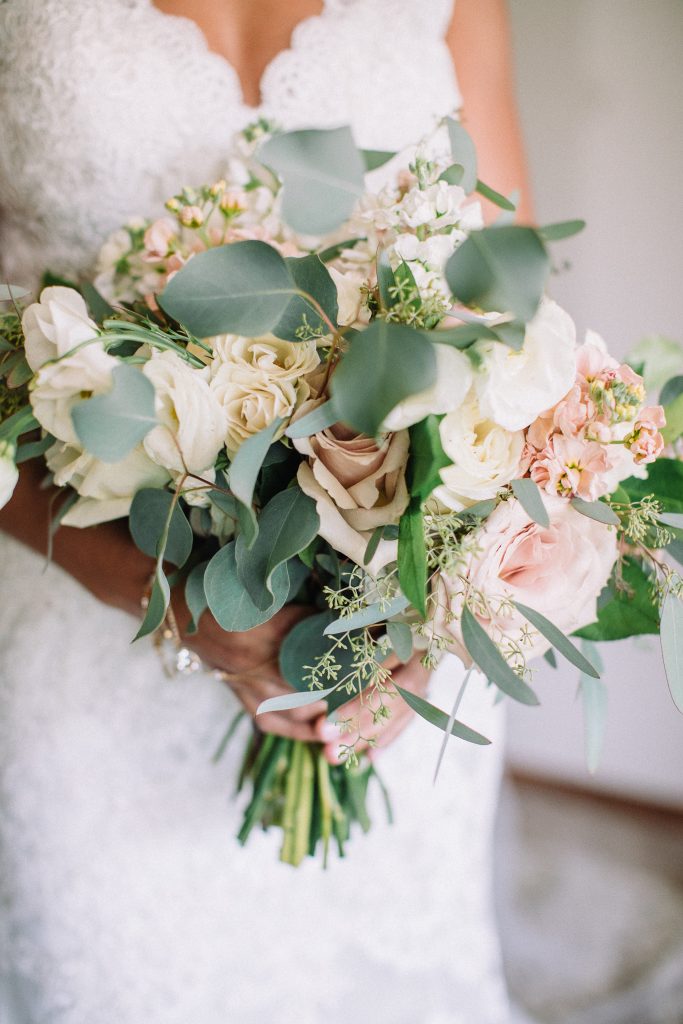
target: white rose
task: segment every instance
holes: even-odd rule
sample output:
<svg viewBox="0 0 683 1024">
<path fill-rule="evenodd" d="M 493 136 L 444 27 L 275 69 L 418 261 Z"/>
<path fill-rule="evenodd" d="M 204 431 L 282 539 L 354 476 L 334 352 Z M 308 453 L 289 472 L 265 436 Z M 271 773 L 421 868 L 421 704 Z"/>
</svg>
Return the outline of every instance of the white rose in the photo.
<svg viewBox="0 0 683 1024">
<path fill-rule="evenodd" d="M 257 372 L 272 380 L 296 382 L 313 371 L 320 361 L 315 341 L 291 342 L 269 335 L 257 338 L 248 338 L 237 335 L 227 334 L 207 339 L 213 350 L 212 376 L 220 373 L 224 365 L 229 366 L 232 379 L 244 382 L 251 380 Z"/>
<path fill-rule="evenodd" d="M 269 426 L 278 418 L 288 419 L 304 399 L 299 397 L 300 393 L 295 384 L 290 381 L 279 381 L 270 379 L 264 374 L 254 374 L 247 384 L 233 378 L 231 367 L 225 364 L 211 382 L 211 389 L 223 408 L 227 419 L 225 442 L 229 454 L 233 456 L 246 439 Z M 278 435 L 284 432 L 285 423 Z"/>
<path fill-rule="evenodd" d="M 436 343 L 434 346 L 436 358 L 436 381 L 430 388 L 409 397 L 397 405 L 385 419 L 382 427 L 382 431 L 396 431 L 409 427 L 433 413 L 439 415 L 456 410 L 462 403 L 472 383 L 472 372 L 469 360 L 463 353 L 449 346 Z"/>
<path fill-rule="evenodd" d="M 150 460 L 140 445 L 117 463 L 105 463 L 98 460 L 77 446 L 57 442 L 46 453 L 47 465 L 54 475 L 54 480 L 57 486 L 71 485 L 81 496 L 61 521 L 66 526 L 85 527 L 127 516 L 136 491 L 147 487 L 160 488 L 169 480 L 168 472 Z"/>
<path fill-rule="evenodd" d="M 25 349 L 27 361 L 34 372 L 47 361 L 62 356 L 79 344 L 98 335 L 98 328 L 89 316 L 84 299 L 75 289 L 59 286 L 44 288 L 38 302 L 29 305 L 22 316 L 22 327 L 25 339 Z M 87 346 L 83 351 L 87 351 L 94 346 Z"/>
<path fill-rule="evenodd" d="M 523 431 L 511 432 L 497 425 L 483 415 L 474 396 L 470 395 L 470 399 L 457 410 L 446 415 L 440 423 L 441 442 L 445 453 L 454 463 L 440 471 L 443 485 L 435 490 L 435 497 L 446 507 L 458 511 L 476 502 L 492 497 L 518 475 L 525 437 Z"/>
<path fill-rule="evenodd" d="M 170 471 L 181 473 L 186 469 L 200 475 L 213 467 L 217 456 L 225 441 L 226 429 L 226 417 L 223 408 L 209 385 L 209 368 L 194 368 L 172 351 L 153 352 L 152 358 L 144 365 L 143 373 L 153 383 L 155 390 L 155 406 L 159 424 L 148 433 L 143 442 L 146 452 L 159 465 Z"/>
<path fill-rule="evenodd" d="M 477 349 L 483 359 L 482 371 L 477 378 L 477 389 L 482 414 L 509 430 L 519 430 L 529 425 L 544 411 L 556 404 L 571 389 L 576 377 L 575 327 L 571 317 L 552 300 L 544 298 L 534 318 L 527 326 L 524 344 L 519 353 L 500 342 L 477 342 Z"/>
<path fill-rule="evenodd" d="M 107 354 L 100 343 L 96 342 L 57 362 L 44 365 L 39 369 L 30 389 L 30 402 L 35 416 L 43 428 L 57 438 L 74 444 L 78 442 L 71 415 L 74 406 L 84 398 L 109 391 L 112 383 L 112 371 L 119 364 L 115 358 Z"/>
<path fill-rule="evenodd" d="M 14 461 L 16 451 L 15 446 L 5 442 L 0 442 L 0 508 L 4 507 L 10 500 L 14 491 L 19 475 L 18 469 Z"/>
<path fill-rule="evenodd" d="M 369 318 L 369 311 L 363 307 L 363 295 L 361 287 L 365 279 L 365 275 L 357 272 L 342 273 L 334 267 L 330 267 L 329 271 L 337 289 L 338 311 L 338 322 L 340 326 L 349 326 L 361 319 L 366 323 Z"/>
</svg>

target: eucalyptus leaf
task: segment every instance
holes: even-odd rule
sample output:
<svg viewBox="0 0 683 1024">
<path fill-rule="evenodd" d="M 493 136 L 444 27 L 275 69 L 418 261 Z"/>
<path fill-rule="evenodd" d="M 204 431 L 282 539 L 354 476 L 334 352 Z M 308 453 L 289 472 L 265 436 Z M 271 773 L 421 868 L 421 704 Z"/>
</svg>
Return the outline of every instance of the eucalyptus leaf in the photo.
<svg viewBox="0 0 683 1024">
<path fill-rule="evenodd" d="M 275 248 L 261 241 L 249 240 L 216 247 L 197 254 L 173 276 L 158 300 L 163 310 L 186 327 L 195 337 L 204 338 L 226 333 L 233 333 L 253 337 L 268 333 L 280 322 L 297 289 L 286 262 Z"/>
<path fill-rule="evenodd" d="M 531 478 L 520 478 L 512 481 L 511 485 L 513 493 L 531 520 L 545 528 L 550 527 L 550 519 L 537 484 Z"/>
<path fill-rule="evenodd" d="M 384 310 L 390 310 L 396 303 L 395 286 L 396 288 L 396 279 L 386 250 L 382 250 L 377 260 L 377 277 L 379 294 L 381 305 Z"/>
<path fill-rule="evenodd" d="M 336 229 L 349 218 L 358 199 L 363 192 L 365 167 L 363 157 L 355 144 L 350 128 L 346 126 L 333 129 L 306 129 L 273 135 L 258 151 L 258 159 L 276 173 L 282 181 L 282 216 L 286 223 L 296 231 L 309 235 L 323 235 Z"/>
<path fill-rule="evenodd" d="M 578 648 L 566 637 L 564 633 L 541 613 L 520 602 L 514 601 L 514 605 L 524 616 L 552 645 L 565 659 L 578 668 L 585 674 L 594 678 L 599 678 L 600 674 L 598 670 Z"/>
<path fill-rule="evenodd" d="M 239 519 L 245 541 L 248 545 L 253 544 L 258 533 L 257 520 L 252 508 L 253 497 L 257 478 L 271 445 L 283 422 L 279 417 L 267 427 L 246 439 L 240 446 L 229 467 L 229 483 L 233 494 L 240 504 Z"/>
<path fill-rule="evenodd" d="M 477 306 L 487 311 L 510 312 L 518 319 L 526 323 L 534 316 L 542 297 L 550 266 L 548 254 L 538 233 L 532 227 L 512 226 L 492 227 L 472 232 L 449 259 L 446 265 L 446 278 L 454 296 L 464 304 Z"/>
<path fill-rule="evenodd" d="M 486 184 L 482 180 L 477 180 L 476 186 L 476 190 L 480 195 L 488 200 L 501 209 L 513 213 L 516 211 L 516 204 L 509 199 Z"/>
<path fill-rule="evenodd" d="M 324 699 L 332 694 L 337 688 L 339 684 L 335 684 L 328 688 L 321 690 L 288 692 L 278 696 L 267 699 L 259 704 L 256 711 L 257 716 L 265 713 L 289 710 L 310 705 Z"/>
<path fill-rule="evenodd" d="M 74 405 L 71 412 L 72 421 L 79 441 L 90 454 L 107 463 L 115 463 L 124 458 L 136 447 L 157 423 L 154 385 L 136 368 L 126 364 L 121 364 L 112 370 L 112 388 L 110 392 L 85 399 Z"/>
<path fill-rule="evenodd" d="M 318 256 L 314 254 L 309 256 L 287 258 L 285 262 L 297 288 L 311 296 L 320 307 L 331 323 L 336 326 L 338 313 L 337 288 L 328 270 Z M 302 340 L 300 333 L 308 328 L 306 338 L 330 333 L 330 329 L 310 300 L 300 295 L 295 295 L 290 301 L 281 318 L 272 330 L 277 337 L 294 342 Z"/>
<path fill-rule="evenodd" d="M 578 512 L 585 516 L 603 524 L 615 526 L 619 526 L 620 520 L 615 511 L 608 505 L 601 501 L 586 501 L 578 497 L 574 497 L 571 502 L 572 507 Z"/>
<path fill-rule="evenodd" d="M 532 689 L 515 673 L 469 608 L 465 605 L 462 610 L 461 625 L 464 644 L 474 662 L 487 678 L 497 685 L 501 691 L 519 702 L 530 705 L 538 705 L 538 700 Z"/>
<path fill-rule="evenodd" d="M 362 149 L 361 153 L 365 165 L 366 171 L 370 172 L 384 165 L 396 155 L 395 151 L 373 150 Z"/>
<path fill-rule="evenodd" d="M 410 603 L 406 597 L 400 595 L 387 602 L 380 602 L 374 603 L 348 616 L 335 618 L 324 630 L 325 635 L 333 635 L 342 634 L 382 622 L 398 614 L 408 608 Z"/>
<path fill-rule="evenodd" d="M 465 175 L 465 169 L 460 163 L 455 163 L 448 166 L 439 176 L 439 180 L 444 181 L 450 185 L 460 185 Z"/>
<path fill-rule="evenodd" d="M 679 530 L 683 530 L 683 513 L 664 513 L 658 516 L 658 521 L 665 526 Z"/>
<path fill-rule="evenodd" d="M 426 618 L 427 566 L 426 548 L 424 534 L 424 518 L 420 500 L 412 500 L 408 509 L 401 517 L 399 525 L 398 558 L 398 573 L 401 590 L 424 619 Z"/>
<path fill-rule="evenodd" d="M 315 408 L 308 413 L 291 423 L 285 432 L 286 436 L 293 439 L 308 437 L 319 432 L 336 423 L 339 417 L 331 399 Z"/>
<path fill-rule="evenodd" d="M 285 638 L 280 648 L 279 659 L 280 672 L 287 683 L 298 690 L 308 692 L 308 678 L 311 669 L 323 656 L 332 654 L 337 667 L 336 683 L 342 684 L 326 698 L 330 713 L 358 695 L 358 688 L 349 693 L 345 682 L 352 677 L 358 682 L 358 667 L 354 665 L 354 653 L 347 640 L 325 635 L 324 630 L 334 617 L 334 613 L 326 611 L 306 618 L 295 625 Z M 360 674 L 361 690 L 370 681 L 370 671 Z"/>
<path fill-rule="evenodd" d="M 384 530 L 384 526 L 379 526 L 374 530 L 366 547 L 363 559 L 363 565 L 368 565 L 372 560 L 378 548 L 379 543 L 382 538 Z"/>
<path fill-rule="evenodd" d="M 665 442 L 670 444 L 676 441 L 679 437 L 683 436 L 683 394 L 680 394 L 665 406 L 666 425 L 661 430 L 662 436 Z"/>
<path fill-rule="evenodd" d="M 272 603 L 268 608 L 262 609 L 254 604 L 238 575 L 235 554 L 235 542 L 232 541 L 219 550 L 208 563 L 204 578 L 204 584 L 208 606 L 215 619 L 224 630 L 242 632 L 247 631 L 267 621 L 284 605 L 289 593 L 289 576 L 287 564 L 283 564 L 275 571 L 271 583 L 274 595 Z"/>
<path fill-rule="evenodd" d="M 12 284 L 0 283 L 0 302 L 13 301 L 24 297 L 29 294 L 29 290 L 20 286 Z"/>
<path fill-rule="evenodd" d="M 413 635 L 410 626 L 404 622 L 390 622 L 387 622 L 387 633 L 394 653 L 402 663 L 407 663 L 413 655 Z"/>
<path fill-rule="evenodd" d="M 449 723 L 449 715 L 429 702 L 394 682 L 393 684 L 400 696 L 404 699 L 411 709 L 428 722 L 445 731 Z M 477 745 L 490 745 L 490 740 L 461 722 L 454 720 L 451 726 L 451 735 Z"/>
<path fill-rule="evenodd" d="M 431 414 L 410 428 L 410 451 L 407 472 L 407 481 L 410 494 L 424 501 L 429 498 L 435 488 L 442 484 L 440 470 L 452 464 L 452 460 L 444 452 L 441 441 L 438 416 Z"/>
<path fill-rule="evenodd" d="M 43 455 L 55 440 L 53 436 L 49 434 L 39 440 L 34 442 L 28 442 L 18 446 L 14 460 L 17 465 Z"/>
<path fill-rule="evenodd" d="M 683 599 L 670 592 L 665 599 L 662 607 L 660 637 L 663 658 L 668 683 L 672 698 L 679 711 L 683 712 Z"/>
<path fill-rule="evenodd" d="M 144 488 L 136 493 L 132 502 L 129 515 L 129 528 L 133 541 L 142 552 L 152 557 L 157 556 L 161 539 L 166 531 L 164 559 L 179 567 L 183 566 L 192 551 L 193 541 L 193 532 L 186 516 L 171 492 L 161 489 Z M 170 522 L 167 527 L 167 520 L 170 513 Z"/>
<path fill-rule="evenodd" d="M 538 228 L 538 233 L 544 241 L 556 241 L 571 237 L 581 232 L 586 226 L 586 221 L 579 219 L 574 219 L 551 224 Z"/>
<path fill-rule="evenodd" d="M 208 560 L 199 563 L 193 567 L 186 579 L 184 592 L 185 600 L 192 618 L 190 625 L 186 632 L 196 633 L 203 612 L 209 607 L 204 586 L 204 576 L 208 564 Z"/>
<path fill-rule="evenodd" d="M 477 157 L 475 145 L 470 135 L 461 123 L 451 118 L 447 118 L 447 124 L 453 160 L 455 164 L 463 167 L 463 174 L 461 179 L 458 183 L 468 195 L 474 191 L 477 185 Z"/>
<path fill-rule="evenodd" d="M 106 319 L 114 315 L 114 310 L 90 281 L 85 281 L 80 287 L 81 294 L 85 300 L 92 317 L 100 324 Z"/>
<path fill-rule="evenodd" d="M 683 394 L 683 374 L 669 379 L 661 390 L 659 397 L 659 403 L 665 406 L 670 403 Z"/>
<path fill-rule="evenodd" d="M 582 674 L 580 678 L 580 688 L 583 706 L 586 761 L 588 770 L 592 775 L 597 771 L 604 745 L 608 706 L 608 695 L 605 683 L 601 680 Z"/>
<path fill-rule="evenodd" d="M 170 587 L 167 579 L 161 568 L 157 567 L 145 615 L 136 635 L 134 641 L 156 632 L 164 621 L 170 601 Z"/>
<path fill-rule="evenodd" d="M 407 397 L 425 390 L 433 384 L 436 377 L 436 358 L 433 345 L 423 334 L 404 325 L 375 320 L 369 327 L 354 338 L 344 358 L 338 365 L 332 379 L 332 392 L 334 404 L 341 420 L 369 436 L 376 436 L 389 412 Z"/>
<path fill-rule="evenodd" d="M 613 577 L 598 601 L 598 621 L 576 631 L 574 635 L 596 642 L 620 639 L 635 635 L 646 634 L 657 634 L 659 630 L 659 611 L 652 598 L 650 577 L 644 572 L 642 567 L 633 557 L 626 557 L 623 561 L 621 572 L 622 586 L 618 588 Z"/>
<path fill-rule="evenodd" d="M 554 652 L 552 648 L 550 648 L 544 653 L 543 657 L 546 662 L 554 669 L 558 668 L 557 660 Z"/>
</svg>

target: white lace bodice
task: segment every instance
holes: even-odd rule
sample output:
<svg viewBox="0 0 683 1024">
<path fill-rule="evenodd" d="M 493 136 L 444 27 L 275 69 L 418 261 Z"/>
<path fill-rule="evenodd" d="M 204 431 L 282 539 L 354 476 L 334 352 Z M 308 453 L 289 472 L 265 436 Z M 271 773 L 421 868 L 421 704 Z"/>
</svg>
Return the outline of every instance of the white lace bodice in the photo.
<svg viewBox="0 0 683 1024">
<path fill-rule="evenodd" d="M 62 275 L 87 270 L 105 236 L 133 215 L 151 216 L 182 184 L 198 184 L 218 176 L 231 134 L 262 114 L 287 127 L 351 124 L 359 142 L 370 148 L 395 148 L 418 140 L 435 118 L 459 107 L 459 95 L 450 57 L 442 39 L 453 0 L 324 0 L 323 13 L 306 19 L 294 31 L 290 47 L 271 60 L 262 77 L 260 107 L 245 106 L 237 73 L 223 57 L 209 51 L 201 30 L 191 20 L 162 13 L 148 0 L 9 0 L 0 6 L 0 271 L 16 283 L 32 283 L 46 267 Z"/>
<path fill-rule="evenodd" d="M 42 560 L 0 534 L 0 1019 L 5 1024 L 261 1024 L 312 1024 L 383 1020 L 408 1024 L 504 1024 L 506 1004 L 490 898 L 491 832 L 501 757 L 500 714 L 482 680 L 465 694 L 463 719 L 495 740 L 486 750 L 451 741 L 437 788 L 430 785 L 440 740 L 431 727 L 416 720 L 382 757 L 383 772 L 393 795 L 397 825 L 384 827 L 379 806 L 372 834 L 355 838 L 349 860 L 324 873 L 315 862 L 294 873 L 277 862 L 275 835 L 255 835 L 244 852 L 235 842 L 240 810 L 230 798 L 241 752 L 237 740 L 217 766 L 210 758 L 237 705 L 230 691 L 209 676 L 165 679 L 149 641 L 128 645 L 135 626 L 125 615 L 101 605 L 55 565 L 44 576 Z M 159 13 L 150 0 L 8 0 L 0 5 L 0 274 L 18 283 L 36 283 L 45 268 L 67 275 L 87 270 L 105 235 L 133 215 L 153 215 L 178 187 L 217 177 L 231 134 L 262 113 L 286 126 L 351 124 L 361 145 L 393 149 L 414 141 L 460 101 L 443 35 L 452 0 L 325 0 L 323 13 L 302 23 L 263 75 L 259 110 L 245 107 L 236 73 L 222 57 L 211 54 L 193 22 Z M 450 709 L 461 669 L 453 662 L 440 668 L 433 698 Z"/>
</svg>

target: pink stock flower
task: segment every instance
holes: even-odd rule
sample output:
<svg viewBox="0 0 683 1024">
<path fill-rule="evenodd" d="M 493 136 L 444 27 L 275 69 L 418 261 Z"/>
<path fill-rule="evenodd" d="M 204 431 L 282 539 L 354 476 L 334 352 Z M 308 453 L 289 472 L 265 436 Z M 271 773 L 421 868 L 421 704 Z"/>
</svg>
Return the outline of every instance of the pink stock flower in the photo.
<svg viewBox="0 0 683 1024">
<path fill-rule="evenodd" d="M 176 233 L 176 226 L 170 218 L 160 218 L 153 222 L 146 230 L 144 236 L 145 251 L 142 255 L 142 259 L 146 262 L 157 262 L 166 258 L 169 254 L 170 244 Z"/>
<path fill-rule="evenodd" d="M 585 440 L 579 437 L 567 437 L 561 434 L 554 434 L 546 448 L 541 451 L 533 461 L 530 470 L 530 476 L 546 493 L 569 497 L 577 496 L 589 501 L 595 500 L 607 491 L 603 478 L 609 468 L 608 456 L 604 447 L 595 441 Z"/>
<path fill-rule="evenodd" d="M 664 441 L 660 430 L 666 423 L 663 407 L 658 405 L 642 409 L 636 422 L 634 431 L 630 439 L 629 448 L 633 455 L 636 463 L 643 464 L 654 462 L 662 452 L 664 447 Z"/>
</svg>

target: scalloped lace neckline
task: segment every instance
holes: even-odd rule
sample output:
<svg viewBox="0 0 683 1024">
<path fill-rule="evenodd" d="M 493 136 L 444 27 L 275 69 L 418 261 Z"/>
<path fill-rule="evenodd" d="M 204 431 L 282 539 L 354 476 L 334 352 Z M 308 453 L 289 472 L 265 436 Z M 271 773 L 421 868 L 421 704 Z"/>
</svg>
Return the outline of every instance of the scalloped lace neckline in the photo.
<svg viewBox="0 0 683 1024">
<path fill-rule="evenodd" d="M 253 116 L 257 116 L 267 105 L 268 84 L 276 68 L 296 51 L 298 38 L 307 27 L 323 19 L 328 12 L 330 0 L 323 0 L 320 11 L 301 19 L 292 29 L 289 44 L 277 52 L 266 64 L 257 81 L 258 100 L 257 104 L 248 103 L 245 98 L 244 85 L 235 66 L 227 56 L 211 48 L 204 32 L 199 24 L 189 15 L 172 14 L 159 8 L 153 0 L 142 0 L 151 14 L 171 24 L 175 23 L 182 32 L 192 39 L 196 50 L 208 61 L 224 70 L 237 104 L 241 109 Z"/>
</svg>

